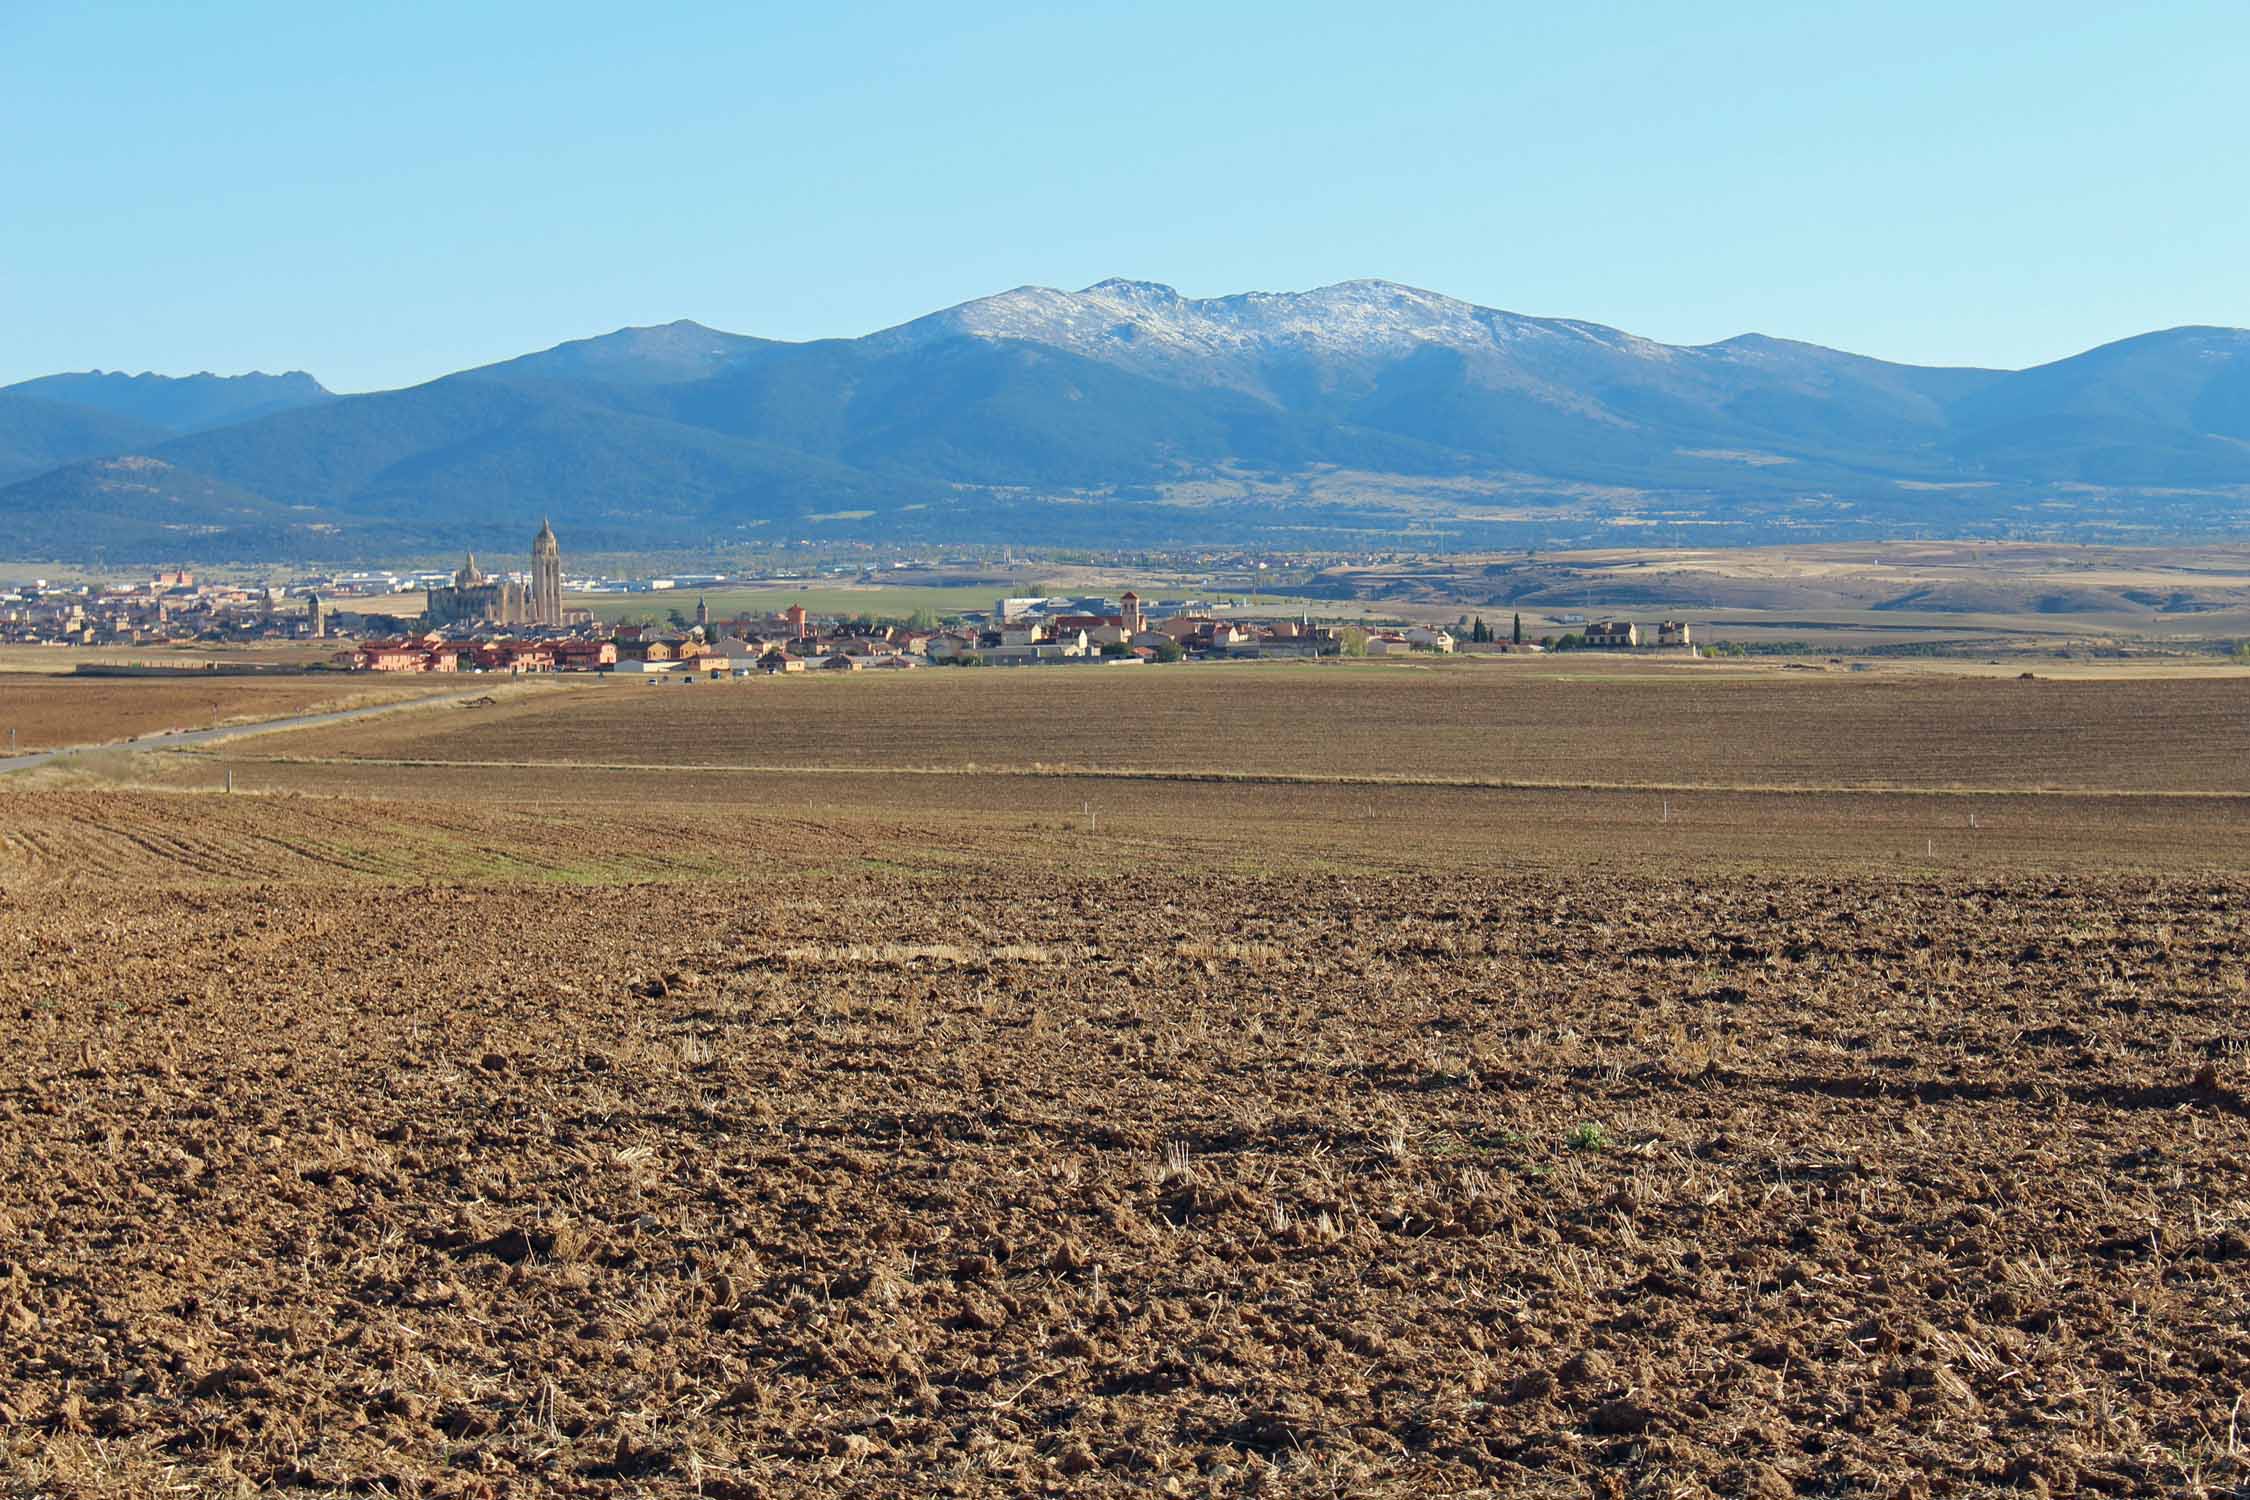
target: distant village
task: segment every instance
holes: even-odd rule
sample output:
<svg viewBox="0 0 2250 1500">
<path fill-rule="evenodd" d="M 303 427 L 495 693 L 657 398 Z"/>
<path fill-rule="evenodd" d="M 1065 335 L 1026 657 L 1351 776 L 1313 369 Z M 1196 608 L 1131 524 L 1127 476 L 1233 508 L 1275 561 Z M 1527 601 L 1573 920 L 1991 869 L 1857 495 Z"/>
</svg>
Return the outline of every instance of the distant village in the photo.
<svg viewBox="0 0 2250 1500">
<path fill-rule="evenodd" d="M 546 625 L 503 621 L 429 628 L 397 639 L 367 640 L 337 662 L 371 671 L 595 672 L 716 676 L 779 672 L 911 670 L 930 666 L 1131 665 L 1196 657 L 1307 657 L 1342 654 L 1349 632 L 1300 620 L 1230 621 L 1192 612 L 1192 600 L 1148 607 L 1128 590 L 1118 599 L 1009 598 L 938 627 L 815 617 L 798 605 L 774 614 L 715 619 L 701 602 L 685 630 L 644 626 Z M 1368 637 L 1369 654 L 1412 649 L 1453 651 L 1454 637 L 1439 627 Z"/>
<path fill-rule="evenodd" d="M 145 582 L 124 586 L 51 586 L 39 579 L 0 591 L 0 643 L 25 645 L 96 646 L 318 638 L 328 633 L 328 611 L 318 596 L 291 598 L 277 589 L 214 584 L 184 570 L 159 572 Z"/>
<path fill-rule="evenodd" d="M 1206 600 L 1145 598 L 1131 589 L 1116 596 L 1003 596 L 987 611 L 969 611 L 942 621 L 872 622 L 865 617 L 815 616 L 798 604 L 775 613 L 716 618 L 700 599 L 691 619 L 675 609 L 671 626 L 603 624 L 586 608 L 566 605 L 559 541 L 544 524 L 532 545 L 529 572 L 520 578 L 486 574 L 472 553 L 451 576 L 426 577 L 421 618 L 356 614 L 335 604 L 399 581 L 338 581 L 330 595 L 218 585 L 172 570 L 130 587 L 48 587 L 42 582 L 0 591 L 0 641 L 17 644 L 136 645 L 201 641 L 312 640 L 361 636 L 326 662 L 331 668 L 384 673 L 582 672 L 690 679 L 770 673 L 893 671 L 939 666 L 1138 665 L 1186 660 L 1450 654 L 1460 650 L 1539 653 L 1546 646 L 1522 639 L 1520 622 L 1503 635 L 1478 622 L 1460 635 L 1434 624 L 1368 628 L 1311 623 L 1310 619 L 1221 617 Z M 1690 627 L 1670 620 L 1650 628 L 1605 619 L 1564 640 L 1566 647 L 1605 650 L 1692 650 Z"/>
</svg>

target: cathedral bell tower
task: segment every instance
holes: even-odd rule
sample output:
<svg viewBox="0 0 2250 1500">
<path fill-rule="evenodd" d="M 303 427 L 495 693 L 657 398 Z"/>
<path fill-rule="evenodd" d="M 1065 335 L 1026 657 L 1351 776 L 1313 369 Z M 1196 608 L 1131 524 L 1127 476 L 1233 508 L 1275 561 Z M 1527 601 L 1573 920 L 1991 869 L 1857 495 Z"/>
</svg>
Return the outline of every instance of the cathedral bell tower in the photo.
<svg viewBox="0 0 2250 1500">
<path fill-rule="evenodd" d="M 558 540 L 548 521 L 543 519 L 542 527 L 533 543 L 530 612 L 533 624 L 559 627 L 562 623 L 561 561 Z"/>
</svg>

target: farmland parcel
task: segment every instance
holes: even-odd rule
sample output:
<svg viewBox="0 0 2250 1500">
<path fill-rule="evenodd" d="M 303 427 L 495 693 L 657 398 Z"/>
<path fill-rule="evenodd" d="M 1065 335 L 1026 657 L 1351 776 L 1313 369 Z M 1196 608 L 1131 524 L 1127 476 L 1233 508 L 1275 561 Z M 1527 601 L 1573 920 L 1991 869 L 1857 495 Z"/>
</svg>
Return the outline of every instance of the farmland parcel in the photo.
<svg viewBox="0 0 2250 1500">
<path fill-rule="evenodd" d="M 2067 680 L 1493 664 L 571 688 L 39 773 L 0 790 L 0 1320 L 6 1457 L 24 1488 L 723 1494 L 1430 1493 L 2224 1492 L 2248 1479 L 2227 1419 L 2250 1371 L 2243 1009 L 2250 968 L 2242 679 Z"/>
</svg>

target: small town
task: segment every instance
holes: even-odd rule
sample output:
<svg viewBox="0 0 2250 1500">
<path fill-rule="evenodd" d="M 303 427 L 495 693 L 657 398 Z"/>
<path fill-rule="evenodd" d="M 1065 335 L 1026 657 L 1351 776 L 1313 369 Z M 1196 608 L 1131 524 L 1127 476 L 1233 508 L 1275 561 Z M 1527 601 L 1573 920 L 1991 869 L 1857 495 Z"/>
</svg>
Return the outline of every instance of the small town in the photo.
<svg viewBox="0 0 2250 1500">
<path fill-rule="evenodd" d="M 61 586 L 37 579 L 0 590 L 0 644 L 71 646 L 151 645 L 168 643 L 321 638 L 331 630 L 332 621 L 320 596 L 291 597 L 278 590 L 215 584 L 184 570 L 167 570 L 136 584 L 117 587 Z"/>
<path fill-rule="evenodd" d="M 1381 655 L 1396 651 L 1452 652 L 1456 637 L 1442 628 L 1422 626 L 1377 633 L 1294 620 L 1222 620 L 1189 599 L 1147 605 L 1130 589 L 1117 598 L 1010 597 L 944 622 L 905 623 L 815 617 L 799 604 L 775 613 L 715 619 L 701 600 L 684 630 L 628 624 L 605 628 L 541 606 L 539 589 L 492 581 L 477 572 L 472 558 L 451 587 L 431 591 L 426 629 L 394 638 L 369 639 L 336 656 L 335 665 L 383 672 L 546 671 L 716 677 L 813 671 L 911 670 L 927 666 L 1136 665 L 1185 659 Z"/>
<path fill-rule="evenodd" d="M 1205 598 L 1144 599 L 1140 594 L 1000 597 L 986 610 L 895 620 L 809 612 L 802 605 L 717 619 L 700 598 L 691 615 L 672 609 L 668 625 L 602 622 L 591 609 L 567 604 L 559 541 L 543 523 L 522 576 L 487 574 L 471 552 L 452 575 L 418 575 L 425 608 L 415 617 L 352 610 L 368 590 L 252 588 L 211 582 L 185 570 L 166 570 L 132 586 L 50 587 L 42 580 L 0 591 L 0 643 L 94 646 L 333 639 L 341 646 L 323 664 L 332 669 L 385 673 L 582 672 L 688 679 L 816 671 L 910 670 L 934 666 L 1139 665 L 1183 661 L 1452 654 L 1462 649 L 1537 654 L 1559 643 L 1524 639 L 1520 616 L 1505 633 L 1463 619 L 1460 631 L 1427 622 L 1373 627 L 1223 613 Z M 1651 627 L 1604 619 L 1559 642 L 1564 649 L 1693 651 L 1691 627 L 1670 619 Z"/>
</svg>

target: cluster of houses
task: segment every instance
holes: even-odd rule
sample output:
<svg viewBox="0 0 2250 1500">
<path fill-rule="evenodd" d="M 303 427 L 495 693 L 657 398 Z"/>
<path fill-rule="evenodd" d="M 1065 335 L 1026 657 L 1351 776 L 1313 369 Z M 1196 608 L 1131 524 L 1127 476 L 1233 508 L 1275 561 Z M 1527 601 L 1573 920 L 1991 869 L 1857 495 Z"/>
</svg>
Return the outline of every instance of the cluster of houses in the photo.
<svg viewBox="0 0 2250 1500">
<path fill-rule="evenodd" d="M 816 619 L 800 605 L 775 614 L 714 621 L 699 602 L 693 627 L 669 632 L 646 626 L 496 629 L 489 627 L 435 629 L 365 642 L 336 658 L 336 665 L 381 672 L 598 672 L 622 675 L 710 677 L 772 672 L 913 670 L 927 666 L 1078 664 L 1130 665 L 1187 658 L 1314 657 L 1363 648 L 1369 656 L 1409 651 L 1452 652 L 1456 638 L 1441 627 L 1421 626 L 1373 635 L 1294 620 L 1220 620 L 1185 600 L 1158 617 L 1130 590 L 1115 600 L 1000 600 L 994 609 L 941 628 Z"/>
<path fill-rule="evenodd" d="M 603 627 L 582 610 L 563 611 L 560 621 L 473 619 L 413 626 L 391 617 L 340 615 L 320 593 L 211 583 L 185 571 L 165 571 L 131 585 L 49 585 L 44 579 L 0 588 L 0 644 L 147 645 L 172 642 L 316 639 L 366 628 L 385 631 L 335 656 L 334 666 L 377 672 L 590 672 L 687 678 L 771 672 L 909 670 L 932 665 L 1127 665 L 1176 660 L 1455 652 L 1460 641 L 1441 625 L 1362 629 L 1316 625 L 1303 618 L 1256 620 L 1221 615 L 1195 598 L 1148 602 L 1132 591 L 1109 598 L 1006 598 L 940 626 L 876 625 L 853 619 L 816 619 L 802 607 L 716 622 L 699 602 L 692 628 Z M 1607 618 L 1584 626 L 1574 645 L 1603 650 L 1693 649 L 1690 626 L 1670 619 L 1650 627 Z M 1538 651 L 1538 644 L 1500 642 L 1475 650 Z"/>
<path fill-rule="evenodd" d="M 0 643 L 66 646 L 135 645 L 190 641 L 233 641 L 319 637 L 329 627 L 325 607 L 317 595 L 293 599 L 274 589 L 212 584 L 187 571 L 163 571 L 132 585 L 52 585 L 40 579 L 0 589 Z"/>
<path fill-rule="evenodd" d="M 1448 655 L 1456 651 L 1459 641 L 1452 633 L 1439 626 L 1416 625 L 1398 629 L 1368 633 L 1363 644 L 1364 653 L 1371 657 L 1383 656 L 1413 652 L 1434 652 Z M 1539 650 L 1534 646 L 1519 649 Z"/>
<path fill-rule="evenodd" d="M 1151 611 L 1134 591 L 1126 591 L 1117 601 L 1097 600 L 1060 601 L 1003 599 L 984 622 L 965 621 L 959 629 L 938 632 L 921 647 L 929 660 L 1011 665 L 1094 660 L 1133 662 L 1176 660 L 1184 656 L 1311 656 L 1338 652 L 1341 634 L 1301 619 L 1274 621 L 1222 620 L 1186 601 Z"/>
<path fill-rule="evenodd" d="M 1631 621 L 1603 620 L 1587 625 L 1582 634 L 1583 646 L 1588 649 L 1637 649 L 1644 648 L 1683 649 L 1692 647 L 1692 633 L 1690 625 L 1672 620 L 1663 621 L 1648 633 Z"/>
</svg>

